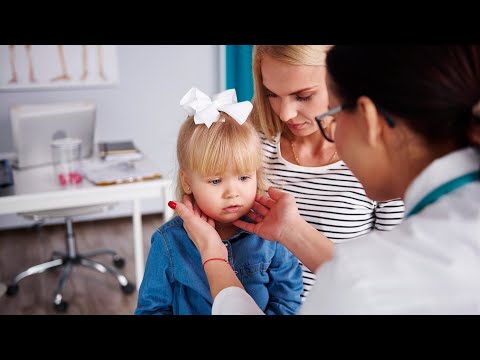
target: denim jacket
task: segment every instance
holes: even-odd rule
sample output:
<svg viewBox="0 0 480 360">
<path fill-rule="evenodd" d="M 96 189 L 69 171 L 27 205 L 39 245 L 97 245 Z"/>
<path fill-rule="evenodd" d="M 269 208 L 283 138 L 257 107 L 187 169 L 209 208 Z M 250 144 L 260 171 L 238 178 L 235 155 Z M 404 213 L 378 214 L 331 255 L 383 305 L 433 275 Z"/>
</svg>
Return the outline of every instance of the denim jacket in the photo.
<svg viewBox="0 0 480 360">
<path fill-rule="evenodd" d="M 212 300 L 208 282 L 202 267 L 200 254 L 182 226 L 184 221 L 179 217 L 175 217 L 154 232 L 143 278 L 139 291 L 138 302 L 135 314 L 211 314 Z M 295 314 L 300 307 L 303 288 L 301 267 L 296 257 L 281 244 L 265 240 L 253 234 L 239 229 L 236 234 L 224 242 L 228 250 L 228 260 L 245 289 L 253 298 L 261 309 L 267 314 Z"/>
</svg>

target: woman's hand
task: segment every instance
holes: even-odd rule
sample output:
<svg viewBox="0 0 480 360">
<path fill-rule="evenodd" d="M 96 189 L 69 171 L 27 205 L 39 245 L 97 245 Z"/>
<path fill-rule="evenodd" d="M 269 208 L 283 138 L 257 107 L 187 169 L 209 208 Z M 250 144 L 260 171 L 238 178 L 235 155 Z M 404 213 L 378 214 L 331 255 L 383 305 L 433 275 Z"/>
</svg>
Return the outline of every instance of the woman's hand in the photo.
<svg viewBox="0 0 480 360">
<path fill-rule="evenodd" d="M 184 222 L 183 225 L 190 238 L 199 251 L 203 262 L 208 259 L 219 257 L 226 259 L 228 258 L 228 254 L 227 250 L 215 228 L 215 224 L 214 220 L 206 216 L 196 205 L 194 206 L 189 196 L 185 195 L 183 199 L 184 203 L 176 202 L 176 205 L 174 209 Z"/>
<path fill-rule="evenodd" d="M 269 196 L 257 196 L 251 212 L 246 215 L 256 223 L 254 224 L 239 220 L 232 223 L 242 229 L 258 235 L 259 236 L 272 241 L 277 241 L 282 243 L 284 239 L 292 238 L 299 223 L 303 221 L 299 214 L 295 199 L 293 195 L 287 193 L 272 187 L 268 189 Z"/>
<path fill-rule="evenodd" d="M 265 239 L 278 242 L 282 244 L 288 249 L 306 266 L 313 272 L 322 264 L 326 261 L 330 260 L 333 254 L 333 243 L 320 232 L 302 218 L 299 213 L 294 196 L 274 188 L 270 187 L 268 191 L 270 196 L 258 196 L 251 212 L 247 216 L 256 223 L 254 224 L 239 220 L 232 223 L 240 228 L 255 234 Z"/>
</svg>

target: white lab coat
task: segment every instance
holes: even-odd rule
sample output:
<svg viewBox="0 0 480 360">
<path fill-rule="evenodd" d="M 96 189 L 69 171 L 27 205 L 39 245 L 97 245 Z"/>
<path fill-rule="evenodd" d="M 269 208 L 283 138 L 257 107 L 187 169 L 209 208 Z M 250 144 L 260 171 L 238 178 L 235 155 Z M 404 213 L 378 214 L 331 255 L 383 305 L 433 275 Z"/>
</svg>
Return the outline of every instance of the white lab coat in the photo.
<svg viewBox="0 0 480 360">
<path fill-rule="evenodd" d="M 355 241 L 336 245 L 333 259 L 318 269 L 316 282 L 300 311 L 301 314 L 480 314 L 480 180 L 466 185 L 442 197 L 419 213 L 409 218 L 390 232 L 374 231 Z M 406 214 L 428 193 L 439 186 L 455 178 L 479 169 L 480 165 L 480 155 L 476 150 L 469 148 L 451 153 L 433 162 L 413 181 L 406 192 L 405 201 Z M 212 314 L 260 314 L 259 310 L 251 298 L 239 288 L 228 288 L 219 293 L 214 302 Z"/>
</svg>

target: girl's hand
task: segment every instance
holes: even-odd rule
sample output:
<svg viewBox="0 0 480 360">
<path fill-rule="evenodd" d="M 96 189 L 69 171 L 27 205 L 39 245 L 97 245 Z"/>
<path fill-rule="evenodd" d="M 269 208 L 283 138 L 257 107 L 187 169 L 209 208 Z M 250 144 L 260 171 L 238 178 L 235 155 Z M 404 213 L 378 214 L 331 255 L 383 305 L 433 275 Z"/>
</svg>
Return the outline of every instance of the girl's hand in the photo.
<svg viewBox="0 0 480 360">
<path fill-rule="evenodd" d="M 268 189 L 269 196 L 257 196 L 251 212 L 246 215 L 255 222 L 254 224 L 239 220 L 232 223 L 242 229 L 255 234 L 268 240 L 281 242 L 294 234 L 297 226 L 302 220 L 299 213 L 294 196 L 272 187 Z"/>
</svg>

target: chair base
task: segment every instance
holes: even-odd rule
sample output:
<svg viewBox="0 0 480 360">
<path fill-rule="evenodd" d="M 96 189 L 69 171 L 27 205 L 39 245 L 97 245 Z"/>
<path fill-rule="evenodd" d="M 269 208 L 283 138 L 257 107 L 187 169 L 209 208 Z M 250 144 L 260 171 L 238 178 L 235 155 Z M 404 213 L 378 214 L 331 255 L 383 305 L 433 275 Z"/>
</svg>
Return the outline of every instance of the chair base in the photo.
<svg viewBox="0 0 480 360">
<path fill-rule="evenodd" d="M 12 282 L 7 289 L 6 296 L 14 296 L 18 291 L 20 281 L 29 276 L 42 273 L 47 270 L 63 266 L 63 270 L 59 278 L 58 285 L 53 295 L 53 303 L 54 309 L 61 312 L 65 312 L 68 308 L 68 303 L 63 298 L 62 292 L 74 266 L 83 266 L 97 271 L 103 273 L 108 273 L 116 278 L 122 291 L 126 294 L 132 294 L 135 290 L 135 286 L 120 272 L 116 269 L 91 259 L 91 257 L 105 254 L 109 254 L 113 256 L 113 265 L 119 268 L 123 267 L 125 262 L 124 259 L 118 256 L 115 251 L 108 249 L 101 249 L 82 254 L 76 252 L 74 256 L 55 251 L 52 255 L 52 259 L 50 261 L 33 266 L 15 276 Z"/>
</svg>

